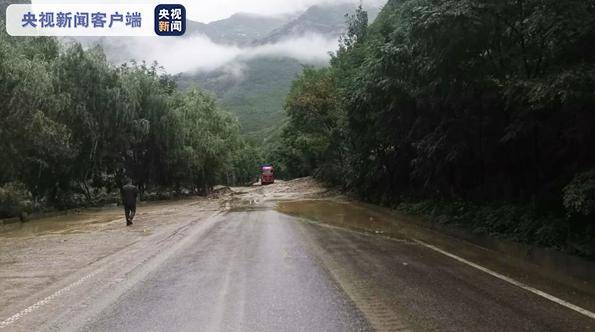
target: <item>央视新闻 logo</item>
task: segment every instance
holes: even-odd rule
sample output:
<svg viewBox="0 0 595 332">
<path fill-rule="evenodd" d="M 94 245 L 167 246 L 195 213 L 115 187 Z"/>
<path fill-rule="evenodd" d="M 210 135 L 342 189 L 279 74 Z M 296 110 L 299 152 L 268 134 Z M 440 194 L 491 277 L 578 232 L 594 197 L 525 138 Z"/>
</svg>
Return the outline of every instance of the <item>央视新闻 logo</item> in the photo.
<svg viewBox="0 0 595 332">
<path fill-rule="evenodd" d="M 160 4 L 155 7 L 155 33 L 160 36 L 180 36 L 184 34 L 186 29 L 186 11 L 184 6 L 180 4 Z"/>
</svg>

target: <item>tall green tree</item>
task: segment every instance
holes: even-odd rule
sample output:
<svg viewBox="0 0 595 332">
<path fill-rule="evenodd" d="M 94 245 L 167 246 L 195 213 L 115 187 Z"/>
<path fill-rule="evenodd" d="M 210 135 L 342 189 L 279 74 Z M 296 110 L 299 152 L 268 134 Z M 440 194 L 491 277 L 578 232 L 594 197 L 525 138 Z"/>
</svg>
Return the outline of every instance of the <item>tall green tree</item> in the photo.
<svg viewBox="0 0 595 332">
<path fill-rule="evenodd" d="M 368 26 L 367 17 L 361 9 L 347 20 L 349 27 L 326 71 L 335 87 L 323 100 L 335 100 L 337 120 L 334 124 L 339 140 L 333 142 L 319 130 L 321 123 L 316 122 L 319 100 L 315 99 L 321 78 L 308 72 L 296 81 L 288 100 L 289 123 L 284 144 L 277 149 L 297 175 L 313 174 L 331 182 L 338 180 L 344 186 L 367 200 L 392 204 L 404 197 L 518 202 L 560 215 L 563 205 L 579 211 L 571 198 L 590 203 L 590 188 L 577 185 L 595 166 L 592 148 L 595 144 L 595 92 L 595 5 L 594 1 L 514 0 L 392 0 L 387 3 L 374 23 Z M 331 175 L 322 172 L 329 164 L 342 166 Z"/>
<path fill-rule="evenodd" d="M 99 47 L 85 49 L 76 43 L 61 44 L 55 38 L 16 38 L 8 36 L 3 29 L 0 33 L 0 152 L 3 161 L 0 165 L 0 188 L 3 194 L 2 202 L 11 202 L 32 196 L 36 205 L 63 208 L 88 204 L 117 191 L 127 177 L 132 179 L 142 191 L 162 189 L 180 191 L 184 188 L 194 192 L 208 193 L 211 187 L 218 183 L 234 183 L 247 180 L 250 166 L 255 171 L 258 155 L 246 157 L 241 154 L 254 152 L 240 137 L 237 121 L 217 106 L 213 97 L 198 89 L 184 93 L 178 92 L 173 77 L 163 73 L 157 64 L 133 63 L 117 67 L 110 64 Z M 0 210 L 15 213 L 13 208 L 0 206 Z"/>
</svg>

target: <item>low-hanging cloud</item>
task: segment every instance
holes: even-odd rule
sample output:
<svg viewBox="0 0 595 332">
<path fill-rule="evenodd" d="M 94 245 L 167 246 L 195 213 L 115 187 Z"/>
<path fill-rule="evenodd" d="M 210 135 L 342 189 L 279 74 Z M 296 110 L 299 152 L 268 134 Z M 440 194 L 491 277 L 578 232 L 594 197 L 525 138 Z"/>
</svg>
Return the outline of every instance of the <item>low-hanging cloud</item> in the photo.
<svg viewBox="0 0 595 332">
<path fill-rule="evenodd" d="M 169 73 L 174 74 L 185 72 L 206 71 L 222 68 L 228 68 L 231 74 L 240 75 L 243 67 L 232 64 L 238 60 L 248 60 L 258 57 L 268 56 L 277 57 L 290 57 L 306 64 L 318 64 L 328 61 L 330 52 L 336 50 L 339 42 L 333 38 L 329 38 L 319 34 L 307 34 L 302 36 L 287 39 L 274 43 L 256 46 L 244 47 L 217 44 L 205 36 L 196 36 L 189 38 L 155 38 L 151 37 L 131 39 L 125 45 L 128 60 L 144 61 L 151 63 L 155 61 Z"/>
<path fill-rule="evenodd" d="M 282 56 L 294 58 L 305 63 L 317 63 L 329 61 L 329 52 L 334 51 L 338 48 L 338 40 L 335 38 L 329 38 L 319 34 L 305 34 L 301 37 L 282 40 L 273 44 L 267 44 L 250 49 L 246 52 L 246 56 L 250 57 L 265 56 Z"/>
</svg>

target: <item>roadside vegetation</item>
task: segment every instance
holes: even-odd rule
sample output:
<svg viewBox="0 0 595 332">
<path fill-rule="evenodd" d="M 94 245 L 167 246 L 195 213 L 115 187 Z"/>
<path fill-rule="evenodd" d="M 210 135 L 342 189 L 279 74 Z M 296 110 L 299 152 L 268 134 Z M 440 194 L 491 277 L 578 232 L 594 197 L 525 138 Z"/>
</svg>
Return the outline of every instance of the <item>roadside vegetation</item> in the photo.
<svg viewBox="0 0 595 332">
<path fill-rule="evenodd" d="M 53 38 L 13 38 L 0 28 L 0 218 L 19 216 L 24 212 L 105 204 L 119 201 L 119 189 L 127 177 L 131 178 L 148 197 L 153 192 L 169 191 L 178 194 L 206 194 L 214 184 L 251 182 L 254 178 L 259 153 L 240 137 L 237 121 L 217 107 L 212 96 L 194 87 L 183 93 L 177 91 L 172 77 L 161 73 L 157 65 L 130 64 L 117 67 L 109 64 L 100 48 L 84 49 L 78 44 L 64 44 Z"/>
<path fill-rule="evenodd" d="M 372 26 L 368 26 L 367 14 L 361 9 L 348 18 L 349 28 L 327 69 L 306 69 L 294 83 L 285 106 L 289 120 L 269 158 L 275 159 L 283 176 L 294 177 L 312 174 L 332 185 L 339 186 L 365 200 L 429 216 L 433 220 L 456 225 L 480 233 L 558 249 L 593 258 L 595 254 L 595 4 L 591 1 L 523 0 L 506 1 L 472 0 L 389 0 Z"/>
</svg>

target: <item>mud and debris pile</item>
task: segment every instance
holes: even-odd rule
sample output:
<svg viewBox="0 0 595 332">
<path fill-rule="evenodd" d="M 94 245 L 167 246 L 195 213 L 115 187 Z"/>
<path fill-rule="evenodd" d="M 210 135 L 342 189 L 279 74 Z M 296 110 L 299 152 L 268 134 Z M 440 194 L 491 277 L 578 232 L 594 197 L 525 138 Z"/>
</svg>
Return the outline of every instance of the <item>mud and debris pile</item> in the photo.
<svg viewBox="0 0 595 332">
<path fill-rule="evenodd" d="M 330 195 L 335 195 L 338 194 L 326 188 L 319 182 L 311 177 L 305 177 L 287 181 L 279 181 L 274 185 L 265 187 L 264 194 L 273 195 L 280 198 L 284 198 L 281 196 L 289 196 L 286 198 L 294 198 L 290 196 L 299 196 L 297 198 L 320 197 Z"/>
<path fill-rule="evenodd" d="M 210 200 L 211 199 L 218 199 L 232 194 L 233 193 L 232 189 L 228 186 L 224 186 L 218 185 L 219 186 L 215 186 L 209 195 Z"/>
</svg>

